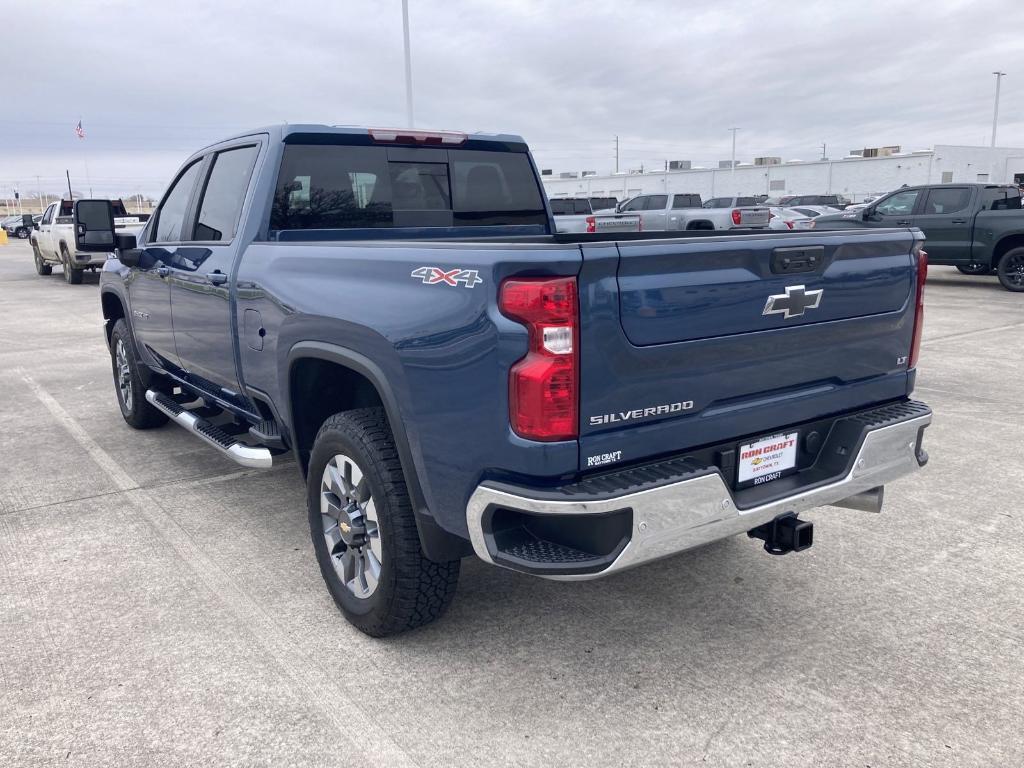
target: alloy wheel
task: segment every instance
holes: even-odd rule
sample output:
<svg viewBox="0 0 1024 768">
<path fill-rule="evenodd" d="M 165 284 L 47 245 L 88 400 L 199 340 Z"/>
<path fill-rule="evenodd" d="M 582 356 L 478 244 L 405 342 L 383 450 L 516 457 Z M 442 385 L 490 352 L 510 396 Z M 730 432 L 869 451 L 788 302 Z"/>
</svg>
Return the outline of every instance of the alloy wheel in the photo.
<svg viewBox="0 0 1024 768">
<path fill-rule="evenodd" d="M 368 599 L 377 589 L 381 572 L 382 552 L 380 533 L 375 502 L 370 491 L 368 480 L 356 462 L 345 454 L 337 454 L 327 464 L 322 475 L 320 499 L 323 533 L 328 551 L 338 577 L 354 597 Z"/>
<path fill-rule="evenodd" d="M 118 338 L 115 349 L 115 360 L 117 375 L 117 385 L 126 410 L 131 411 L 133 403 L 133 394 L 131 378 L 131 373 L 129 365 L 127 351 L 123 339 Z"/>
</svg>

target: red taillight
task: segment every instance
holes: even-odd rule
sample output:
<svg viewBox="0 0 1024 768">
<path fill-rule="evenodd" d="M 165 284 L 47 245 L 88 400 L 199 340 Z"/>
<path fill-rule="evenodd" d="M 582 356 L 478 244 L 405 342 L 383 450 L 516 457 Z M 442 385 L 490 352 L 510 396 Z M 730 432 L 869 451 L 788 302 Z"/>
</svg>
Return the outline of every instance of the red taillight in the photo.
<svg viewBox="0 0 1024 768">
<path fill-rule="evenodd" d="M 390 129 L 372 128 L 367 131 L 375 143 L 407 143 L 434 145 L 459 145 L 466 142 L 468 138 L 466 133 L 447 131 L 420 131 L 408 129 Z"/>
<path fill-rule="evenodd" d="M 775 219 L 775 214 L 769 212 L 769 219 L 767 220 L 771 221 L 774 217 Z"/>
<path fill-rule="evenodd" d="M 562 278 L 515 278 L 506 280 L 500 288 L 499 307 L 505 315 L 524 324 L 529 330 L 529 348 L 527 354 L 511 368 L 509 381 L 509 406 L 511 427 L 519 436 L 532 440 L 551 441 L 574 439 L 578 437 L 578 303 L 576 277 Z"/>
<path fill-rule="evenodd" d="M 792 230 L 794 227 L 794 221 L 790 220 L 788 220 L 784 222 L 786 225 L 788 229 Z"/>
<path fill-rule="evenodd" d="M 733 209 L 731 213 L 731 217 L 734 225 L 739 226 L 741 222 L 741 211 L 737 209 Z"/>
<path fill-rule="evenodd" d="M 915 368 L 919 358 L 922 334 L 924 310 L 923 296 L 927 274 L 928 261 L 926 252 L 919 245 L 916 246 L 917 264 L 916 295 L 916 309 L 913 329 L 912 344 L 910 352 L 908 368 Z"/>
<path fill-rule="evenodd" d="M 591 216 L 586 216 L 586 232 L 591 233 L 596 233 L 596 222 L 595 217 Z"/>
</svg>

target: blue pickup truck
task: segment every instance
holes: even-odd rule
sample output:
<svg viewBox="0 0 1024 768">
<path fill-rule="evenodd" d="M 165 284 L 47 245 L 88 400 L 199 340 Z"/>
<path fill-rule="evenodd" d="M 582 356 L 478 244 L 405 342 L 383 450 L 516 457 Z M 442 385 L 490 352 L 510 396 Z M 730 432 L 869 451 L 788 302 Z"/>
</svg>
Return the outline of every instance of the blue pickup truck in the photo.
<svg viewBox="0 0 1024 768">
<path fill-rule="evenodd" d="M 108 200 L 77 202 L 74 233 L 79 250 L 116 251 L 102 272 L 100 293 L 117 399 L 126 423 L 141 430 L 173 421 L 241 465 L 264 468 L 290 453 L 305 477 L 312 544 L 327 587 L 349 622 L 370 635 L 384 636 L 437 619 L 452 599 L 463 557 L 474 554 L 488 563 L 552 579 L 592 579 L 747 531 L 773 555 L 806 549 L 814 541 L 811 523 L 797 515 L 822 504 L 879 511 L 884 485 L 926 464 L 922 438 L 932 412 L 911 397 L 920 342 L 926 260 L 919 231 L 904 228 L 835 232 L 557 234 L 532 156 L 517 136 L 287 125 L 239 135 L 202 150 L 185 162 L 141 234 L 116 233 Z"/>
</svg>

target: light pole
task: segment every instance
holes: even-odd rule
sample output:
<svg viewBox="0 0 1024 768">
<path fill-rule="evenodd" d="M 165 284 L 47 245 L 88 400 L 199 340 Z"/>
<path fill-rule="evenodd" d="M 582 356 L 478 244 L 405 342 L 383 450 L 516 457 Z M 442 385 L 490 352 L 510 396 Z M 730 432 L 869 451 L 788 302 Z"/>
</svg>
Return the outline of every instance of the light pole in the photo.
<svg viewBox="0 0 1024 768">
<path fill-rule="evenodd" d="M 996 146 L 997 123 L 999 107 L 1000 89 L 1001 81 L 1002 77 L 1006 76 L 1006 73 L 998 71 L 994 71 L 993 73 L 996 77 L 996 85 L 994 111 L 991 140 L 991 148 Z"/>
<path fill-rule="evenodd" d="M 740 128 L 734 127 L 727 130 L 732 131 L 732 144 L 730 183 L 734 195 L 738 194 L 735 184 L 736 154 L 736 136 L 739 129 Z"/>
<path fill-rule="evenodd" d="M 408 0 L 403 0 L 402 4 L 403 22 L 404 46 L 405 75 L 406 91 L 406 103 L 407 121 L 410 128 L 414 126 L 411 62 L 409 21 Z"/>
</svg>

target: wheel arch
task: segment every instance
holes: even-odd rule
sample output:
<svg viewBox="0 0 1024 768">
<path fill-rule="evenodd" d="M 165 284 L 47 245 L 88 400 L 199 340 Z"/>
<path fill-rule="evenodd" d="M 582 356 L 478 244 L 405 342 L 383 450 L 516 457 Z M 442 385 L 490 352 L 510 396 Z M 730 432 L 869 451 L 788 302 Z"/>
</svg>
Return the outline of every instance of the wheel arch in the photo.
<svg viewBox="0 0 1024 768">
<path fill-rule="evenodd" d="M 714 230 L 715 228 L 714 224 L 709 220 L 705 219 L 695 219 L 687 223 L 686 229 L 692 231 L 696 230 L 701 231 Z"/>
<path fill-rule="evenodd" d="M 993 253 L 991 265 L 994 269 L 997 266 L 1005 253 L 1018 247 L 1024 247 L 1024 232 L 1015 232 L 1001 237 L 996 243 L 993 249 Z"/>
<path fill-rule="evenodd" d="M 427 557 L 439 562 L 461 558 L 472 551 L 469 542 L 441 528 L 428 509 L 410 443 L 393 389 L 382 369 L 367 357 L 351 349 L 323 342 L 299 342 L 290 349 L 287 358 L 287 374 L 284 382 L 286 411 L 293 452 L 305 479 L 307 473 L 312 444 L 320 427 L 331 414 L 354 408 L 379 406 L 383 408 L 392 432 L 415 515 L 421 545 Z"/>
<path fill-rule="evenodd" d="M 111 334 L 115 323 L 120 319 L 124 319 L 131 330 L 131 325 L 127 315 L 125 304 L 121 297 L 114 291 L 111 290 L 101 291 L 101 306 L 104 319 L 104 331 L 107 344 L 109 348 Z"/>
</svg>

